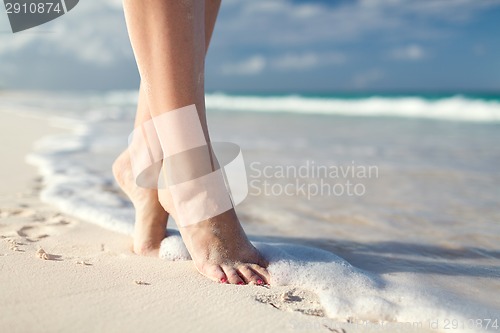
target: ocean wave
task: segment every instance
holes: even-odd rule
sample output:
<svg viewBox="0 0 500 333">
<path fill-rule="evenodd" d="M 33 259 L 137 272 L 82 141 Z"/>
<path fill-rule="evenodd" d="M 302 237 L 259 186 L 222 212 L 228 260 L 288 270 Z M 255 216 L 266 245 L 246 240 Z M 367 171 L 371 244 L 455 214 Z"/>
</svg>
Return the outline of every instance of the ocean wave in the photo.
<svg viewBox="0 0 500 333">
<path fill-rule="evenodd" d="M 70 132 L 43 137 L 36 142 L 34 151 L 26 157 L 27 162 L 37 167 L 39 174 L 44 178 L 44 187 L 40 195 L 42 201 L 54 206 L 65 213 L 108 229 L 126 234 L 133 234 L 134 215 L 133 205 L 119 195 L 110 171 L 97 170 L 90 167 L 83 161 L 92 159 L 92 165 L 104 157 L 94 147 L 106 145 L 106 139 L 110 134 L 102 133 L 94 128 L 99 127 L 97 123 L 66 118 L 52 117 L 49 122 L 58 127 L 70 130 Z"/>
<path fill-rule="evenodd" d="M 473 122 L 500 122 L 500 100 L 486 100 L 478 98 L 471 98 L 460 95 L 436 99 L 429 99 L 422 97 L 374 97 L 352 98 L 330 97 L 321 98 L 317 97 L 308 97 L 296 95 L 280 96 L 241 96 L 216 93 L 206 95 L 207 108 L 217 110 L 265 112 L 285 112 L 294 113 L 354 116 L 366 116 L 375 117 L 379 116 L 434 119 Z"/>
</svg>

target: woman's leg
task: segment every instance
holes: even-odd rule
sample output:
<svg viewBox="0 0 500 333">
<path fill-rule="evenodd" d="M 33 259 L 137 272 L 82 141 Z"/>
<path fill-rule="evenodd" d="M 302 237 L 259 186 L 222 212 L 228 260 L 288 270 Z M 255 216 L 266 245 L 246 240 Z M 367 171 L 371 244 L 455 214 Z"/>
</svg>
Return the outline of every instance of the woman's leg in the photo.
<svg viewBox="0 0 500 333">
<path fill-rule="evenodd" d="M 160 244 L 165 236 L 168 214 L 163 208 L 159 202 L 157 190 L 144 188 L 137 186 L 134 178 L 128 148 L 116 159 L 113 165 L 113 173 L 117 182 L 133 204 L 135 209 L 135 219 L 133 241 L 133 250 L 137 255 L 158 256 Z M 138 127 L 151 119 L 146 97 L 142 86 L 140 89 L 134 128 Z"/>
<path fill-rule="evenodd" d="M 168 214 L 161 205 L 158 198 L 158 191 L 139 187 L 136 184 L 133 178 L 129 153 L 125 149 L 116 160 L 113 165 L 113 172 L 118 183 L 122 189 L 128 196 L 134 205 L 136 212 L 136 218 L 134 226 L 134 237 L 133 248 L 135 253 L 142 255 L 157 256 L 160 244 L 164 237 L 168 218 Z M 205 10 L 205 38 L 206 42 L 205 53 L 208 49 L 215 24 L 220 4 L 220 0 L 213 0 L 207 2 Z M 140 86 L 139 97 L 134 128 L 138 128 L 147 121 L 151 120 L 151 116 L 144 87 Z"/>
<path fill-rule="evenodd" d="M 169 111 L 190 105 L 196 105 L 206 141 L 210 143 L 206 121 L 204 98 L 204 84 L 205 26 L 205 1 L 195 0 L 174 1 L 156 0 L 141 1 L 133 0 L 124 0 L 125 13 L 129 34 L 143 84 L 145 85 L 151 115 L 155 117 Z M 248 240 L 233 209 L 224 213 L 188 227 L 179 227 L 181 234 L 199 272 L 214 280 L 239 284 L 253 282 L 257 284 L 268 281 L 268 274 L 264 267 L 266 262 Z M 176 213 L 168 197 L 169 192 L 159 195 L 163 206 L 176 218 Z M 210 0 L 206 0 L 207 8 L 211 5 Z M 157 132 L 162 133 L 162 128 L 156 127 Z"/>
</svg>

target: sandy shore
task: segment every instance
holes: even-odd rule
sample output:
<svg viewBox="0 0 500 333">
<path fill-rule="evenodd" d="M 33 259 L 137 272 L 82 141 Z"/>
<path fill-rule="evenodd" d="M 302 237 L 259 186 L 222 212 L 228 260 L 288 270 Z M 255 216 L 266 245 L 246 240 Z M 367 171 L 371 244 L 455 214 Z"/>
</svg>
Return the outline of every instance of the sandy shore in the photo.
<svg viewBox="0 0 500 333">
<path fill-rule="evenodd" d="M 268 302 L 282 302 L 278 296 L 291 290 L 283 287 L 270 289 L 260 287 L 219 285 L 206 280 L 196 272 L 191 262 L 168 262 L 153 258 L 139 257 L 130 252 L 130 238 L 61 214 L 38 200 L 38 191 L 42 185 L 36 174 L 35 168 L 23 162 L 35 139 L 61 130 L 50 127 L 46 121 L 1 113 L 1 132 L 5 142 L 14 137 L 20 139 L 14 144 L 2 145 L 3 162 L 0 167 L 2 178 L 0 209 L 0 266 L 0 300 L 0 332 L 53 332 L 57 331 L 92 332 L 187 331 L 233 331 L 244 327 L 243 331 L 282 330 L 294 330 L 294 325 L 314 325 L 309 317 L 299 313 L 278 311 Z M 294 305 L 299 310 L 315 309 L 310 304 Z M 37 252 L 41 247 L 48 255 L 48 260 L 38 257 Z M 16 135 L 22 128 L 23 136 Z"/>
<path fill-rule="evenodd" d="M 179 332 L 336 332 L 397 331 L 386 326 L 362 326 L 336 322 L 324 317 L 316 296 L 309 292 L 289 287 L 236 286 L 216 284 L 199 275 L 191 262 L 169 262 L 154 258 L 139 257 L 130 251 L 130 238 L 63 214 L 39 201 L 38 194 L 44 183 L 37 176 L 35 168 L 25 163 L 25 156 L 30 150 L 34 141 L 45 135 L 62 131 L 49 125 L 47 120 L 27 118 L 0 111 L 0 132 L 2 136 L 2 162 L 0 166 L 2 181 L 0 198 L 0 332 L 156 332 L 160 331 Z"/>
</svg>

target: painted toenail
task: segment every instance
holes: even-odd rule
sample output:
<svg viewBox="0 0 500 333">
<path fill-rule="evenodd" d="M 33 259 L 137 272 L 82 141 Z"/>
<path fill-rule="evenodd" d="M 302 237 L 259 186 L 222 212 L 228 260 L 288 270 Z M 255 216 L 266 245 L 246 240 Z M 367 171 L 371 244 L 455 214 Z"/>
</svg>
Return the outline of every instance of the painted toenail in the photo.
<svg viewBox="0 0 500 333">
<path fill-rule="evenodd" d="M 245 284 L 243 283 L 245 282 L 240 281 L 236 284 L 241 285 Z"/>
<path fill-rule="evenodd" d="M 258 278 L 257 283 L 259 285 L 263 284 L 263 282 L 260 278 L 259 280 Z"/>
<path fill-rule="evenodd" d="M 222 283 L 226 283 L 227 282 L 227 278 L 224 277 L 220 279 L 221 284 Z"/>
</svg>

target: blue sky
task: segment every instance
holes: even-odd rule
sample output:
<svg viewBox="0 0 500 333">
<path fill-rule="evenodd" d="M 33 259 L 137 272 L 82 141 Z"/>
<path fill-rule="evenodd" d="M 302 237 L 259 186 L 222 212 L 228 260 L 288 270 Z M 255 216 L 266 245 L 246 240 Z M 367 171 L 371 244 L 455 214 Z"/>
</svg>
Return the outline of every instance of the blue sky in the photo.
<svg viewBox="0 0 500 333">
<path fill-rule="evenodd" d="M 207 90 L 259 92 L 399 91 L 500 91 L 500 0 L 317 0 L 313 1 L 285 0 L 224 0 L 207 61 Z M 70 13 L 46 25 L 17 34 L 10 33 L 6 14 L 0 12 L 0 87 L 22 89 L 135 89 L 138 85 L 138 75 L 126 32 L 120 0 L 81 0 L 79 5 Z"/>
</svg>

